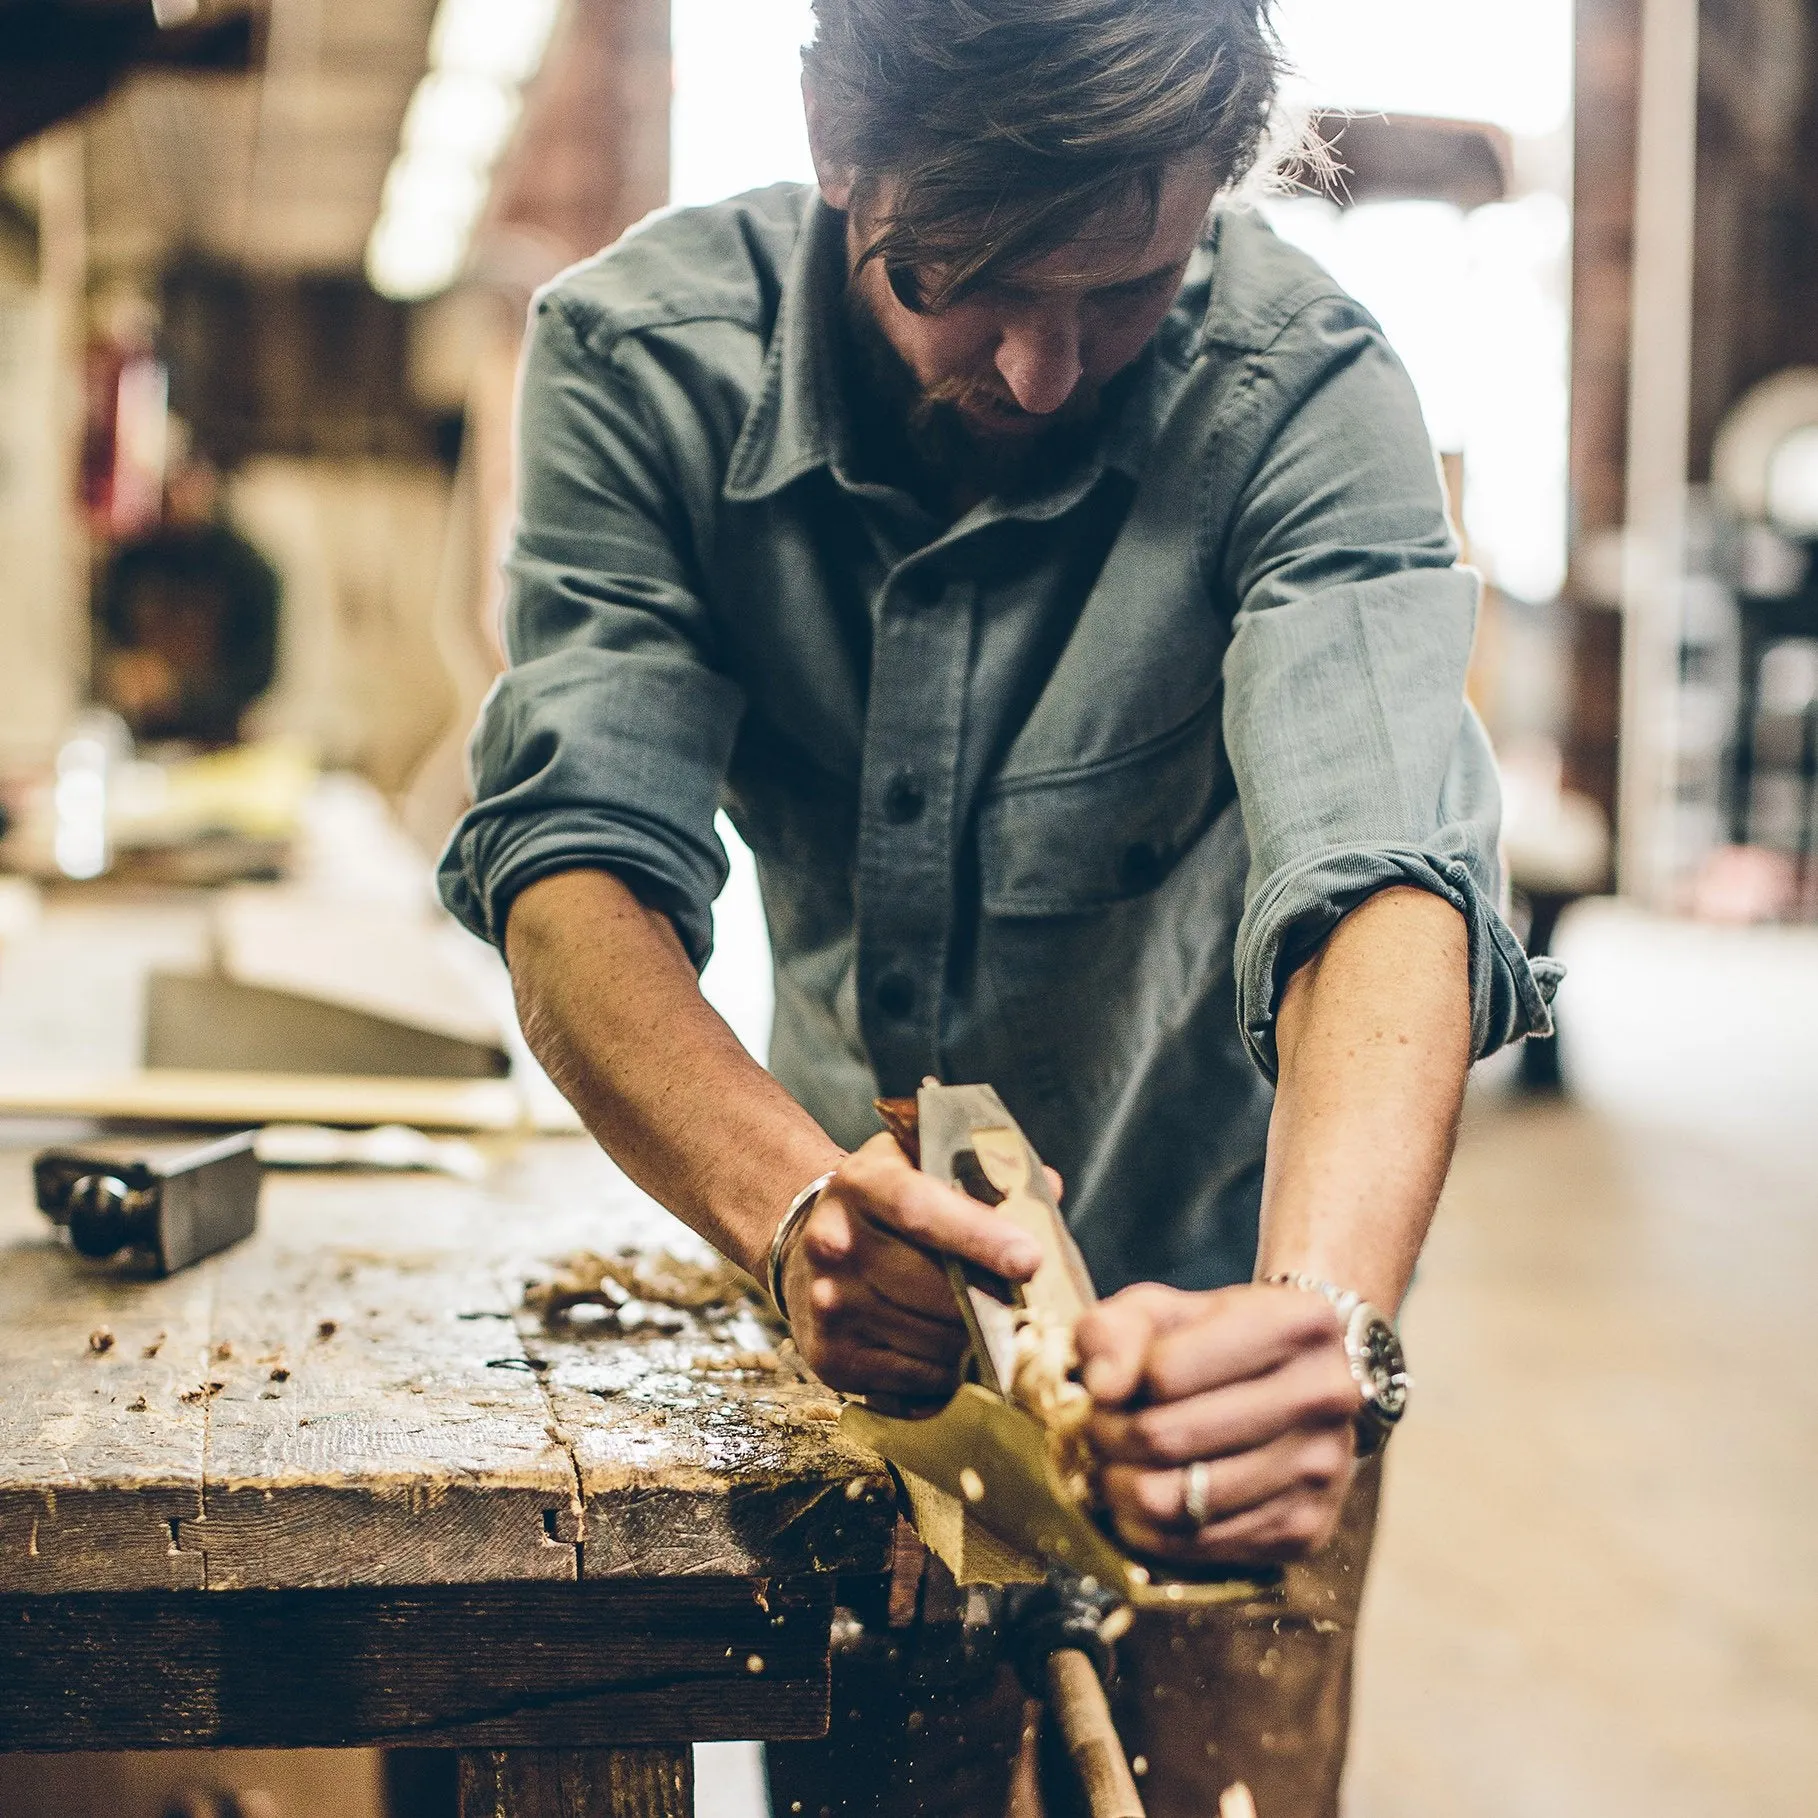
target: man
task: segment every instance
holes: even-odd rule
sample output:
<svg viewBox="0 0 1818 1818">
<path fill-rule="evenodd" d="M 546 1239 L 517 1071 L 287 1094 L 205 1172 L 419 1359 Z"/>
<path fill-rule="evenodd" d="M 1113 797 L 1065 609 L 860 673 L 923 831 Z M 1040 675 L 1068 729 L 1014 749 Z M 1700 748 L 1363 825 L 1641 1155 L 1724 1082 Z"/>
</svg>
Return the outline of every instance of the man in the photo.
<svg viewBox="0 0 1818 1818">
<path fill-rule="evenodd" d="M 1441 1186 L 1471 1059 L 1546 1021 L 1546 993 L 1497 914 L 1495 771 L 1461 693 L 1474 613 L 1412 391 L 1369 317 L 1255 218 L 1211 204 L 1253 164 L 1278 74 L 1265 0 L 820 0 L 804 78 L 820 190 L 775 189 L 654 223 L 539 296 L 521 398 L 522 478 L 507 630 L 513 666 L 489 698 L 473 748 L 477 800 L 443 860 L 446 900 L 507 952 L 529 1040 L 626 1172 L 763 1280 L 778 1232 L 781 1297 L 804 1358 L 837 1389 L 935 1399 L 950 1389 L 962 1340 L 937 1252 L 1021 1279 L 1036 1260 L 1014 1227 L 912 1170 L 876 1128 L 870 1101 L 937 1077 L 992 1082 L 1066 1184 L 1070 1221 L 1106 1301 L 1078 1333 L 1110 1519 L 1131 1548 L 1177 1563 L 1293 1561 L 1285 1610 L 1190 1627 L 1143 1621 L 1125 1644 L 1119 1714 L 1153 1814 L 1210 1812 L 1222 1785 L 1246 1777 L 1267 1816 L 1334 1810 L 1355 1608 L 1375 1489 L 1353 1457 L 1363 1371 L 1333 1300 L 1398 1307 Z M 919 1644 L 907 1634 L 838 1681 L 829 1743 L 771 1753 L 777 1812 L 1000 1808 L 1021 1705 L 991 1683 L 947 1699 L 885 1682 Z M 721 800 L 756 853 L 777 962 L 771 1074 L 756 1068 L 697 992 L 724 862 L 711 822 Z"/>
<path fill-rule="evenodd" d="M 239 739 L 242 716 L 272 683 L 277 662 L 280 584 L 273 566 L 228 521 L 221 508 L 219 475 L 206 459 L 188 457 L 179 461 L 166 481 L 164 519 L 155 530 L 117 551 L 98 589 L 95 612 L 97 693 L 125 718 L 137 739 L 185 739 L 205 744 L 228 744 Z"/>
</svg>

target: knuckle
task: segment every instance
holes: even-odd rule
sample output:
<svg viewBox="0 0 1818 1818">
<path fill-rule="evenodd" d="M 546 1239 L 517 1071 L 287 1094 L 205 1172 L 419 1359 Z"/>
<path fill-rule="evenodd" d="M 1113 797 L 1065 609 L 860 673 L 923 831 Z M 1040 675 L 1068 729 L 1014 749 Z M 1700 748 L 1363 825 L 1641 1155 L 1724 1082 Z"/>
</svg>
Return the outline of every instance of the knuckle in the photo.
<svg viewBox="0 0 1818 1818">
<path fill-rule="evenodd" d="M 1091 1309 L 1079 1320 L 1075 1328 L 1075 1345 L 1083 1353 L 1099 1349 L 1109 1342 L 1116 1328 L 1116 1322 L 1101 1304 Z"/>
<path fill-rule="evenodd" d="M 801 1245 L 802 1252 L 813 1262 L 824 1267 L 837 1264 L 845 1259 L 849 1248 L 849 1237 L 842 1218 L 837 1223 L 834 1218 L 823 1219 L 816 1217 L 809 1220 L 803 1231 Z"/>
<path fill-rule="evenodd" d="M 1335 1310 L 1322 1294 L 1302 1291 L 1296 1298 L 1297 1329 L 1314 1342 L 1324 1342 L 1333 1338 L 1338 1330 L 1338 1322 Z"/>
<path fill-rule="evenodd" d="M 925 1240 L 935 1225 L 928 1208 L 921 1202 L 919 1196 L 906 1195 L 892 1202 L 889 1208 L 890 1223 L 897 1232 L 912 1239 Z"/>
<path fill-rule="evenodd" d="M 1178 1483 L 1171 1474 L 1145 1472 L 1133 1474 L 1131 1500 L 1144 1517 L 1157 1524 L 1177 1520 L 1181 1513 L 1181 1495 Z"/>
<path fill-rule="evenodd" d="M 1296 1498 L 1282 1517 L 1278 1530 L 1283 1547 L 1295 1558 L 1304 1558 L 1318 1549 L 1328 1535 L 1327 1522 L 1323 1509 L 1310 1498 Z"/>
<path fill-rule="evenodd" d="M 880 1160 L 868 1144 L 851 1154 L 839 1165 L 827 1191 L 843 1199 L 855 1198 L 861 1200 L 869 1197 L 880 1169 Z M 827 1196 L 824 1192 L 823 1204 Z"/>
<path fill-rule="evenodd" d="M 1357 1387 L 1347 1368 L 1327 1382 L 1318 1401 L 1318 1410 L 1333 1426 L 1349 1421 L 1358 1411 L 1360 1395 Z"/>
<path fill-rule="evenodd" d="M 1180 1420 L 1170 1409 L 1160 1408 L 1141 1412 L 1131 1419 L 1128 1430 L 1136 1452 L 1143 1458 L 1156 1463 L 1174 1462 L 1181 1445 Z"/>
<path fill-rule="evenodd" d="M 1298 1484 L 1304 1489 L 1315 1494 L 1324 1494 L 1337 1482 L 1340 1471 L 1340 1463 L 1335 1449 L 1324 1445 L 1309 1449 L 1303 1458 L 1297 1477 Z"/>
</svg>

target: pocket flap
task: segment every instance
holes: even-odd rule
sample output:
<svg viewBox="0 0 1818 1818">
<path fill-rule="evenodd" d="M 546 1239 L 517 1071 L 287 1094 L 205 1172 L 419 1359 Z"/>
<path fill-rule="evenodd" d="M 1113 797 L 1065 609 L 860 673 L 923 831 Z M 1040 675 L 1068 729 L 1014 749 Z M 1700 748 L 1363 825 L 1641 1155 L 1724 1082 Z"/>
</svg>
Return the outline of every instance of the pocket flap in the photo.
<svg viewBox="0 0 1818 1818">
<path fill-rule="evenodd" d="M 1057 770 L 1005 779 L 984 797 L 980 807 L 979 832 L 982 897 L 985 913 L 1004 916 L 1046 916 L 1079 913 L 1150 891 L 1160 884 L 1232 795 L 1233 787 L 1222 743 L 1221 694 L 1216 694 L 1185 723 L 1125 753 L 1073 770 Z"/>
</svg>

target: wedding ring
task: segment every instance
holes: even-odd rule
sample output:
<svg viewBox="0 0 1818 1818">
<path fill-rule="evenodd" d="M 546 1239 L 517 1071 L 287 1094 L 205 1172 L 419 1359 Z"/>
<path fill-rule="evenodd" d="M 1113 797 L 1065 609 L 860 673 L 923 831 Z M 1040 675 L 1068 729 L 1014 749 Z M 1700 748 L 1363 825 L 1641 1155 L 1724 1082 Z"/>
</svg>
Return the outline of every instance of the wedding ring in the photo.
<svg viewBox="0 0 1818 1818">
<path fill-rule="evenodd" d="M 1199 1460 L 1184 1467 L 1182 1475 L 1182 1493 L 1184 1512 L 1197 1529 L 1209 1525 L 1212 1518 L 1209 1502 L 1211 1491 L 1211 1467 L 1209 1461 Z"/>
</svg>

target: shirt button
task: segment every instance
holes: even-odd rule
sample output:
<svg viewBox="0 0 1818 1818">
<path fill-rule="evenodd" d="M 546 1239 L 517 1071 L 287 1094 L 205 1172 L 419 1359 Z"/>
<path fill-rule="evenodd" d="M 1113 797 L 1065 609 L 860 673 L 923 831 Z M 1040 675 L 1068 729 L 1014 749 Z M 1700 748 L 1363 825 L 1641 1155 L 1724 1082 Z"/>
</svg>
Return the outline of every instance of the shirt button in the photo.
<svg viewBox="0 0 1818 1818">
<path fill-rule="evenodd" d="M 879 979 L 875 991 L 876 1002 L 886 1015 L 899 1020 L 908 1017 L 914 1009 L 917 995 L 914 980 L 904 972 L 892 970 L 887 972 Z"/>
<path fill-rule="evenodd" d="M 1147 842 L 1136 842 L 1127 847 L 1120 857 L 1119 866 L 1120 879 L 1125 889 L 1139 893 L 1150 889 L 1160 882 L 1164 867 L 1163 855 Z"/>
<path fill-rule="evenodd" d="M 918 819 L 923 813 L 926 803 L 925 792 L 915 773 L 909 770 L 901 770 L 891 777 L 883 795 L 883 808 L 887 820 L 894 825 L 905 825 Z"/>
</svg>

